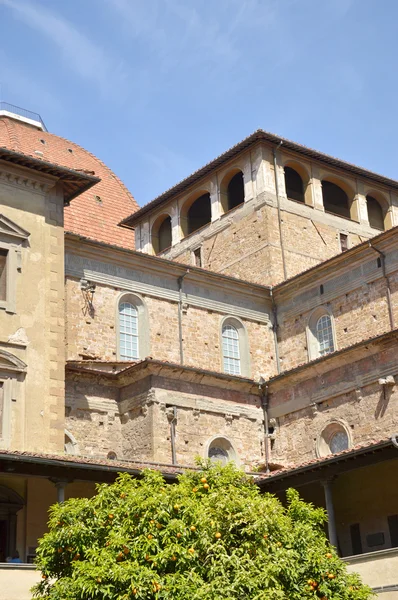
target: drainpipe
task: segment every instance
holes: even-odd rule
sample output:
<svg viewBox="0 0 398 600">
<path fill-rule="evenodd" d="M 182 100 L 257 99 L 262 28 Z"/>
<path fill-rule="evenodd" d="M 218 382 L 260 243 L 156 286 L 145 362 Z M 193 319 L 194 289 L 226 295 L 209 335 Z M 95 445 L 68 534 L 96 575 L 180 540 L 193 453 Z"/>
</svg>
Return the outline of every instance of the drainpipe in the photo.
<svg viewBox="0 0 398 600">
<path fill-rule="evenodd" d="M 386 273 L 385 261 L 386 255 L 381 251 L 369 241 L 369 247 L 379 254 L 381 262 L 383 276 L 386 280 L 386 284 L 387 292 L 386 292 L 388 308 L 390 325 L 391 330 L 395 329 L 394 319 L 392 307 L 391 292 L 390 284 L 389 279 Z"/>
<path fill-rule="evenodd" d="M 184 364 L 183 344 L 182 323 L 182 319 L 183 297 L 183 282 L 184 278 L 189 274 L 189 268 L 185 273 L 178 278 L 178 289 L 179 293 L 178 312 L 178 317 L 179 339 L 180 360 L 180 364 Z"/>
<path fill-rule="evenodd" d="M 172 451 L 172 464 L 177 466 L 176 447 L 176 440 L 175 442 L 176 434 L 177 408 L 176 405 L 171 407 L 168 407 L 167 411 L 167 415 L 170 425 L 171 453 Z"/>
<path fill-rule="evenodd" d="M 269 431 L 268 408 L 268 387 L 261 376 L 259 383 L 259 387 L 261 394 L 261 406 L 263 411 L 264 423 L 265 461 L 266 471 L 267 475 L 270 471 L 269 464 L 269 448 L 268 444 L 269 436 Z"/>
<path fill-rule="evenodd" d="M 278 219 L 280 240 L 282 259 L 284 278 L 286 281 L 287 277 L 287 273 L 285 256 L 285 252 L 283 240 L 282 227 L 282 222 L 281 213 L 280 200 L 279 185 L 277 171 L 277 157 L 276 155 L 277 151 L 283 142 L 281 140 L 277 147 L 273 149 L 273 158 L 274 172 L 275 184 L 277 203 Z"/>
<path fill-rule="evenodd" d="M 273 318 L 273 332 L 274 340 L 275 354 L 277 370 L 277 374 L 280 374 L 281 370 L 279 352 L 277 336 L 278 325 L 277 312 L 277 308 L 274 297 L 272 288 L 270 294 L 272 302 Z"/>
</svg>

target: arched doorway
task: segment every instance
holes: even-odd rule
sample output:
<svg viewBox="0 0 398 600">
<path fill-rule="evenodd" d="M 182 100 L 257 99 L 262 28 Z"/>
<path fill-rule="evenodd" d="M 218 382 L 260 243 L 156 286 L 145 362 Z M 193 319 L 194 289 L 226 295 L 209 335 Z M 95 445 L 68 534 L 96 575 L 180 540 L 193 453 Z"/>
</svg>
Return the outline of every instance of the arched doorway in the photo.
<svg viewBox="0 0 398 600">
<path fill-rule="evenodd" d="M 15 491 L 5 486 L 0 485 L 0 562 L 4 562 L 6 558 L 13 555 L 16 549 L 17 519 L 17 512 L 23 508 L 24 504 L 23 498 Z"/>
</svg>

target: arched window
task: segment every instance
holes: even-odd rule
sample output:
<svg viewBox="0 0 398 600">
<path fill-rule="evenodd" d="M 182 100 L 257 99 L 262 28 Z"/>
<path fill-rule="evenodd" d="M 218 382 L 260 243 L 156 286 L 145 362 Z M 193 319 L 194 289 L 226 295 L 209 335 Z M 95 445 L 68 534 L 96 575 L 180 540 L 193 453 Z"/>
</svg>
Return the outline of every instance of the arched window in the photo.
<svg viewBox="0 0 398 600">
<path fill-rule="evenodd" d="M 235 317 L 227 317 L 222 320 L 220 334 L 221 338 L 222 360 L 222 366 L 223 372 L 233 375 L 250 377 L 250 356 L 247 332 L 245 327 L 241 320 Z"/>
<path fill-rule="evenodd" d="M 300 174 L 294 169 L 292 167 L 286 166 L 284 169 L 285 182 L 286 194 L 289 199 L 295 200 L 301 202 L 305 202 L 304 190 L 304 186 L 302 178 Z"/>
<path fill-rule="evenodd" d="M 325 426 L 316 440 L 316 453 L 318 457 L 321 457 L 342 452 L 352 447 L 352 438 L 348 424 L 341 420 L 334 420 Z"/>
<path fill-rule="evenodd" d="M 199 229 L 207 224 L 211 222 L 211 207 L 210 194 L 206 193 L 199 197 L 192 203 L 187 212 L 187 224 L 186 231 L 185 235 L 188 235 Z"/>
<path fill-rule="evenodd" d="M 380 204 L 377 199 L 370 195 L 367 195 L 366 197 L 368 218 L 369 224 L 372 228 L 375 228 L 380 230 L 384 230 L 384 218 L 382 206 Z"/>
<path fill-rule="evenodd" d="M 123 293 L 118 298 L 116 315 L 117 325 L 117 352 L 118 360 L 129 360 L 131 361 L 144 358 L 150 354 L 150 342 L 148 313 L 146 305 L 143 299 L 140 295 L 131 293 Z"/>
<path fill-rule="evenodd" d="M 233 375 L 241 375 L 241 364 L 239 344 L 239 335 L 237 330 L 233 325 L 225 324 L 222 329 L 222 341 L 223 363 L 223 368 L 224 372 Z"/>
<path fill-rule="evenodd" d="M 72 434 L 65 430 L 64 435 L 64 450 L 65 454 L 74 455 L 78 454 L 78 448 L 77 443 L 75 439 Z"/>
<path fill-rule="evenodd" d="M 238 206 L 244 202 L 244 184 L 243 173 L 240 171 L 231 178 L 227 188 L 228 206 L 228 211 Z"/>
<path fill-rule="evenodd" d="M 152 228 L 152 244 L 155 254 L 157 254 L 168 248 L 172 245 L 172 231 L 171 218 L 169 215 L 163 216 L 156 220 Z"/>
<path fill-rule="evenodd" d="M 207 455 L 212 461 L 222 463 L 220 464 L 225 464 L 231 461 L 237 461 L 236 453 L 231 443 L 227 438 L 221 437 L 216 437 L 208 443 Z"/>
<path fill-rule="evenodd" d="M 245 196 L 244 187 L 244 177 L 242 171 L 236 169 L 224 176 L 220 186 L 220 198 L 223 214 L 244 203 Z"/>
<path fill-rule="evenodd" d="M 338 185 L 328 180 L 322 180 L 322 188 L 323 202 L 325 211 L 348 218 L 350 218 L 350 212 L 349 199 L 346 192 Z"/>
<path fill-rule="evenodd" d="M 323 356 L 330 353 L 334 351 L 334 345 L 332 323 L 331 318 L 327 313 L 318 319 L 316 326 L 316 336 L 318 341 L 319 347 L 319 355 Z"/>
<path fill-rule="evenodd" d="M 325 307 L 321 306 L 316 309 L 315 310 L 310 317 L 307 329 L 307 344 L 310 361 L 333 352 L 336 350 L 336 345 L 334 331 L 333 319 Z"/>
<path fill-rule="evenodd" d="M 136 306 L 129 302 L 121 302 L 119 305 L 119 337 L 120 359 L 123 360 L 135 360 L 139 358 L 139 347 L 138 324 L 138 312 Z"/>
</svg>

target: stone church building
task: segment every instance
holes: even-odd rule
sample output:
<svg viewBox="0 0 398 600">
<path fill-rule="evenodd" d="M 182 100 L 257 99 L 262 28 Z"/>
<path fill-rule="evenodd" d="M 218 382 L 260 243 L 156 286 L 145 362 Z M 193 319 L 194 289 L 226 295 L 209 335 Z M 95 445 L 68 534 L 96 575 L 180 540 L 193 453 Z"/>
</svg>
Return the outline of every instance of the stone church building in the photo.
<svg viewBox="0 0 398 600">
<path fill-rule="evenodd" d="M 261 489 L 284 497 L 285 489 L 296 486 L 303 498 L 327 509 L 329 538 L 352 570 L 358 570 L 383 600 L 398 599 L 398 358 L 398 182 L 261 130 L 257 131 L 141 208 L 115 174 L 95 156 L 74 143 L 47 131 L 40 116 L 3 103 L 0 107 L 0 599 L 24 600 L 37 577 L 33 565 L 37 540 L 45 532 L 49 505 L 70 497 L 92 495 L 97 482 L 111 482 L 122 469 L 138 477 L 143 467 L 159 468 L 170 482 L 185 468 L 194 466 L 197 456 L 235 462 L 254 476 Z M 5 562 L 17 549 L 24 563 L 17 565 Z"/>
</svg>

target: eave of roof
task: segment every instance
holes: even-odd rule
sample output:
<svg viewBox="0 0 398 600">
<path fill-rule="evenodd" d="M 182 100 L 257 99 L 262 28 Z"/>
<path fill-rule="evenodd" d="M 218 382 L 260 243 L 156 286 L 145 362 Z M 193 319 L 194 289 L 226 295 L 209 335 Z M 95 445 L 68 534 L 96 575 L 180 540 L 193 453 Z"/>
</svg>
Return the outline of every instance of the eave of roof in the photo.
<svg viewBox="0 0 398 600">
<path fill-rule="evenodd" d="M 284 371 L 270 378 L 266 383 L 269 384 L 278 381 L 296 373 L 309 369 L 315 365 L 329 362 L 335 358 L 355 350 L 363 346 L 376 343 L 379 341 L 391 339 L 398 335 L 398 328 L 386 332 L 374 337 L 361 340 L 349 346 L 301 364 L 291 369 Z"/>
<path fill-rule="evenodd" d="M 65 203 L 69 203 L 74 198 L 90 188 L 101 180 L 90 173 L 88 173 L 71 169 L 49 162 L 26 155 L 23 153 L 17 152 L 0 146 L 0 159 L 16 165 L 35 170 L 55 177 L 62 182 L 64 190 L 64 199 Z"/>
<path fill-rule="evenodd" d="M 256 483 L 262 488 L 272 487 L 270 486 L 277 484 L 280 489 L 297 485 L 303 485 L 329 477 L 328 471 L 335 467 L 333 474 L 334 476 L 340 472 L 345 472 L 379 462 L 398 458 L 398 449 L 390 437 L 375 441 L 374 440 L 326 457 L 318 458 L 296 465 L 265 474 L 260 474 L 257 479 Z M 301 481 L 296 481 L 299 476 Z M 344 468 L 340 467 L 344 464 Z"/>
<path fill-rule="evenodd" d="M 224 281 L 233 285 L 242 286 L 265 294 L 264 298 L 269 298 L 271 286 L 256 283 L 200 267 L 188 264 L 182 263 L 166 258 L 148 254 L 140 251 L 132 250 L 96 240 L 71 232 L 65 231 L 66 238 L 73 242 L 85 242 L 90 245 L 97 248 L 109 248 L 114 250 L 129 257 L 134 256 L 138 259 L 144 261 L 149 265 L 151 263 L 164 271 L 165 265 L 182 275 L 189 273 L 197 277 L 207 277 L 213 280 Z"/>
<path fill-rule="evenodd" d="M 208 163 L 174 186 L 163 193 L 134 213 L 121 221 L 120 226 L 131 228 L 147 213 L 175 195 L 183 191 L 214 170 L 233 158 L 238 154 L 257 143 L 263 141 L 278 145 L 282 142 L 283 147 L 311 158 L 317 160 L 330 166 L 337 167 L 387 186 L 398 189 L 398 181 L 394 180 L 352 164 L 297 143 L 272 133 L 259 129 Z"/>
<path fill-rule="evenodd" d="M 230 382 L 234 385 L 242 386 L 246 388 L 249 386 L 251 393 L 257 392 L 260 393 L 258 382 L 252 379 L 218 372 L 191 366 L 183 365 L 151 358 L 150 356 L 144 359 L 133 363 L 128 363 L 116 373 L 101 369 L 101 365 L 111 365 L 113 364 L 121 366 L 121 362 L 87 360 L 66 362 L 66 369 L 71 372 L 75 371 L 90 374 L 100 375 L 113 380 L 118 379 L 121 375 L 125 376 L 135 372 L 153 368 L 165 371 L 169 371 L 171 375 L 177 372 L 182 373 L 199 375 L 201 377 L 209 377 L 224 382 Z"/>
<path fill-rule="evenodd" d="M 395 236 L 398 232 L 398 225 L 391 228 L 376 235 L 371 238 L 357 244 L 351 248 L 345 251 L 335 255 L 293 276 L 279 283 L 272 287 L 272 293 L 285 289 L 300 280 L 300 285 L 303 285 L 302 280 L 310 276 L 315 272 L 319 278 L 319 272 L 341 263 L 345 263 L 357 254 L 367 248 L 375 247 L 377 243 L 381 242 Z"/>
<path fill-rule="evenodd" d="M 119 472 L 126 472 L 135 477 L 141 477 L 144 469 L 152 469 L 161 471 L 165 478 L 175 482 L 176 476 L 186 470 L 195 470 L 194 466 L 167 465 L 160 463 L 149 463 L 124 460 L 113 460 L 73 455 L 56 455 L 28 452 L 0 450 L 0 472 L 6 472 L 50 477 L 48 469 L 56 469 L 67 470 L 71 473 L 76 472 L 76 479 L 86 479 L 92 481 L 97 481 L 95 473 L 111 474 L 114 478 Z M 36 469 L 32 472 L 32 465 L 36 465 Z M 84 472 L 92 472 L 93 475 L 89 474 L 85 475 Z M 40 474 L 43 469 L 43 475 Z"/>
</svg>

